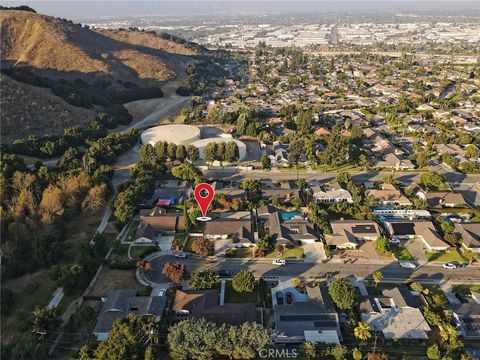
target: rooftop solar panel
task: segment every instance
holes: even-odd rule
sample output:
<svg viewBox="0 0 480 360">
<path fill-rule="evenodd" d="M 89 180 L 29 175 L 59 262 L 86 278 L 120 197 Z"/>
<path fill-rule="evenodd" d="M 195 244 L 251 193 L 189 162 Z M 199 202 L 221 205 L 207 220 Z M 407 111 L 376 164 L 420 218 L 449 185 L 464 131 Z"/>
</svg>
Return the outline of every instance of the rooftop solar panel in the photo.
<svg viewBox="0 0 480 360">
<path fill-rule="evenodd" d="M 337 323 L 333 321 L 315 321 L 314 323 L 314 327 L 317 328 L 335 328 L 337 327 Z"/>
<path fill-rule="evenodd" d="M 352 231 L 354 234 L 359 233 L 376 233 L 376 229 L 374 225 L 356 225 L 352 227 Z"/>
<path fill-rule="evenodd" d="M 414 235 L 415 233 L 414 228 L 414 224 L 412 223 L 392 223 L 391 225 L 394 235 Z"/>
<path fill-rule="evenodd" d="M 300 315 L 281 315 L 280 318 L 281 321 L 335 321 L 336 319 L 337 318 L 333 315 L 329 314 L 317 314 L 315 315 L 304 314 Z"/>
</svg>

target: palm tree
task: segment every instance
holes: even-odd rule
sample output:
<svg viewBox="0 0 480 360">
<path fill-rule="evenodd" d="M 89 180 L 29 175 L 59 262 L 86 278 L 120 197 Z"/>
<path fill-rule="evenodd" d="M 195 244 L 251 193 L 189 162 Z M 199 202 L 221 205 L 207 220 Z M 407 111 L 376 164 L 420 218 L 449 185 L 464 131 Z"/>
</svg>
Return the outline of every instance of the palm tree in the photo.
<svg viewBox="0 0 480 360">
<path fill-rule="evenodd" d="M 371 338 L 372 335 L 370 331 L 371 329 L 369 325 L 363 322 L 359 322 L 357 327 L 355 327 L 354 332 L 355 337 L 360 340 L 365 341 Z"/>
<path fill-rule="evenodd" d="M 381 282 L 383 278 L 383 276 L 382 272 L 379 271 L 375 271 L 372 276 L 373 278 L 374 283 L 375 281 L 375 286 L 377 286 L 379 282 Z"/>
</svg>

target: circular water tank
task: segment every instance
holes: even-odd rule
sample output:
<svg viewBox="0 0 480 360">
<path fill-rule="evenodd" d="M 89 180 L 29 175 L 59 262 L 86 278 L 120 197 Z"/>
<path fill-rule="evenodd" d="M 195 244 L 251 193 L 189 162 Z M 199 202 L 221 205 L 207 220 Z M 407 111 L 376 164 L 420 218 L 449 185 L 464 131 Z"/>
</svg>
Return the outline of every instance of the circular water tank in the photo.
<svg viewBox="0 0 480 360">
<path fill-rule="evenodd" d="M 173 124 L 169 125 L 164 125 L 150 128 L 141 133 L 141 140 L 143 144 L 148 144 L 154 145 L 158 142 L 162 141 L 172 143 L 179 145 L 188 145 L 197 140 L 200 139 L 200 129 L 194 126 L 189 125 L 177 124 Z"/>
</svg>

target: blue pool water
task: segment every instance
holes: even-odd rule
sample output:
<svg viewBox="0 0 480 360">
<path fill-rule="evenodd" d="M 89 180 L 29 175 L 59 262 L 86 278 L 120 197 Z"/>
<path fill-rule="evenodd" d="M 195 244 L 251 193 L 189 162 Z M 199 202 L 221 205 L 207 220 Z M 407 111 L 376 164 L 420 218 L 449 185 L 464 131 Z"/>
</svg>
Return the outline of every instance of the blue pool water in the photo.
<svg viewBox="0 0 480 360">
<path fill-rule="evenodd" d="M 295 217 L 302 217 L 303 219 L 303 214 L 300 212 L 283 212 L 279 215 L 281 215 L 282 220 L 289 220 Z"/>
</svg>

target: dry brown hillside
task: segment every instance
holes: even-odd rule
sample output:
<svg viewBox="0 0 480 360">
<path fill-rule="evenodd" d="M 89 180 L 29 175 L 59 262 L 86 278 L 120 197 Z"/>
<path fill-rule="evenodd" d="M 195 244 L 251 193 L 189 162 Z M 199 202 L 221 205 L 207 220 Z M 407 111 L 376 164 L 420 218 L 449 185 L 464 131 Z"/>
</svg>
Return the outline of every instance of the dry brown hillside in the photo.
<svg viewBox="0 0 480 360">
<path fill-rule="evenodd" d="M 40 88 L 21 83 L 14 80 L 5 75 L 1 75 L 0 90 L 1 94 L 0 101 L 1 134 L 2 142 L 7 142 L 33 134 L 41 135 L 46 134 L 61 134 L 64 128 L 73 125 L 86 125 L 93 120 L 95 113 L 94 111 L 70 105 L 60 98 L 52 94 L 50 89 Z"/>
<path fill-rule="evenodd" d="M 173 54 L 189 56 L 196 55 L 195 51 L 187 47 L 172 41 L 163 39 L 159 36 L 148 32 L 134 31 L 119 29 L 95 29 L 95 31 L 107 37 L 123 42 L 129 43 L 135 45 L 139 45 L 158 50 L 162 50 L 168 53 Z"/>
<path fill-rule="evenodd" d="M 137 33 L 132 35 L 125 32 L 108 32 L 108 36 L 61 19 L 29 12 L 12 10 L 0 10 L 1 30 L 1 49 L 0 54 L 5 66 L 26 65 L 39 74 L 56 78 L 64 78 L 72 80 L 78 78 L 88 81 L 99 79 L 130 81 L 140 83 L 153 83 L 166 81 L 174 77 L 176 65 L 189 59 L 181 55 L 191 55 L 190 50 L 172 41 L 163 40 L 152 35 Z"/>
</svg>

